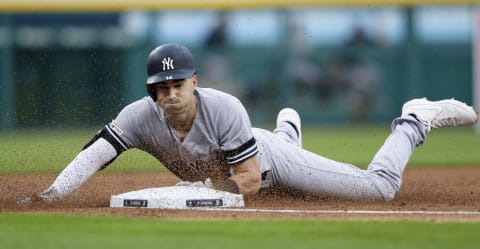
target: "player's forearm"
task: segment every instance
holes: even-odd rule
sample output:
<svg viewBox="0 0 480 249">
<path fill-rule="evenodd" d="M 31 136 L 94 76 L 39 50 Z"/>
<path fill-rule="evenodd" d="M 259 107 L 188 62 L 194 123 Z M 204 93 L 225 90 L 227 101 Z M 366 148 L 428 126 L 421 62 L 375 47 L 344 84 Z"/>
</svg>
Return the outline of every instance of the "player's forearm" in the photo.
<svg viewBox="0 0 480 249">
<path fill-rule="evenodd" d="M 79 187 L 104 165 L 114 158 L 117 153 L 112 145 L 110 145 L 105 139 L 100 139 L 78 154 L 74 160 L 64 169 L 49 188 L 39 194 L 39 197 L 48 202 L 55 201 L 64 197 Z"/>
<path fill-rule="evenodd" d="M 260 168 L 258 164 L 258 160 L 256 154 L 250 158 L 239 164 L 233 167 L 233 175 L 224 182 L 223 190 L 233 193 L 248 194 L 253 194 L 258 192 L 261 186 L 261 173 Z"/>
<path fill-rule="evenodd" d="M 223 186 L 224 190 L 230 192 L 234 193 L 247 194 L 254 194 L 258 192 L 261 186 L 261 176 L 259 171 L 257 175 L 255 172 L 246 172 L 244 173 L 240 173 L 233 176 L 229 178 L 225 181 Z"/>
</svg>

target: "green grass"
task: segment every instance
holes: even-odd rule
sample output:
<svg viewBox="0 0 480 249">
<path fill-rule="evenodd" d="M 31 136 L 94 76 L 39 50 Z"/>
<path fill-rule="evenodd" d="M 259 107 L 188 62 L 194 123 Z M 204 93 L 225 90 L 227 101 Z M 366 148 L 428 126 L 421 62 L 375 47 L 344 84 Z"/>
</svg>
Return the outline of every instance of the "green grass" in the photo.
<svg viewBox="0 0 480 249">
<path fill-rule="evenodd" d="M 374 127 L 370 126 L 352 127 L 342 127 L 311 127 L 304 129 L 304 147 L 310 150 L 329 158 L 339 161 L 346 162 L 366 168 L 378 150 L 382 145 L 390 133 L 389 127 Z M 424 144 L 416 149 L 409 163 L 409 167 L 428 167 L 441 165 L 450 167 L 461 166 L 480 166 L 480 153 L 477 152 L 480 147 L 480 134 L 476 133 L 471 127 L 456 127 L 454 128 L 446 128 L 439 130 L 435 130 L 428 134 L 427 138 Z"/>
<path fill-rule="evenodd" d="M 478 234 L 480 223 L 449 223 L 415 222 L 323 221 L 277 220 L 273 221 L 265 220 L 166 220 L 154 218 L 88 217 L 76 216 L 21 214 L 1 213 L 0 218 L 0 248 L 100 248 L 104 249 L 111 248 L 222 248 L 293 248 L 297 249 L 306 248 L 401 248 L 478 248 L 480 241 Z"/>
<path fill-rule="evenodd" d="M 480 223 L 461 223 L 352 221 L 290 220 L 167 220 L 155 218 L 93 217 L 16 213 L 5 213 L 0 211 L 0 248 L 103 248 L 233 248 L 353 248 L 478 248 L 480 238 L 477 233 L 480 229 Z M 72 160 L 86 142 L 91 138 L 95 131 L 34 131 L 11 134 L 0 134 L 0 174 L 59 172 Z M 307 127 L 304 131 L 304 147 L 332 159 L 366 166 L 390 133 L 387 127 Z M 416 166 L 447 165 L 451 167 L 466 164 L 472 166 L 480 166 L 480 154 L 476 151 L 480 146 L 480 137 L 468 128 L 455 128 L 432 132 L 424 145 L 417 150 L 409 163 Z M 109 167 L 108 171 L 148 171 L 165 169 L 152 157 L 136 149 L 123 154 Z"/>
<path fill-rule="evenodd" d="M 0 166 L 1 164 L 0 173 L 26 173 L 33 172 L 38 173 L 57 172 L 63 169 L 81 150 L 86 143 L 92 138 L 96 131 L 45 131 L 28 131 L 13 133 L 0 134 Z M 111 166 L 114 171 L 141 171 L 164 170 L 163 166 L 153 157 L 139 150 L 129 150 L 121 155 Z"/>
<path fill-rule="evenodd" d="M 40 173 L 60 171 L 70 162 L 81 149 L 85 143 L 89 141 L 96 131 L 37 131 L 19 132 L 11 134 L 0 134 L 0 173 L 22 173 L 33 172 Z M 304 148 L 335 160 L 351 163 L 365 168 L 390 133 L 388 127 L 364 126 L 366 127 L 305 127 L 304 132 Z M 480 146 L 480 135 L 476 134 L 471 128 L 457 128 L 441 129 L 430 133 L 425 144 L 416 150 L 410 161 L 410 167 L 443 165 L 456 166 L 480 166 L 480 154 L 477 150 Z M 164 169 L 158 161 L 151 156 L 139 150 L 132 150 L 124 153 L 109 167 L 108 171 L 160 171 Z"/>
</svg>

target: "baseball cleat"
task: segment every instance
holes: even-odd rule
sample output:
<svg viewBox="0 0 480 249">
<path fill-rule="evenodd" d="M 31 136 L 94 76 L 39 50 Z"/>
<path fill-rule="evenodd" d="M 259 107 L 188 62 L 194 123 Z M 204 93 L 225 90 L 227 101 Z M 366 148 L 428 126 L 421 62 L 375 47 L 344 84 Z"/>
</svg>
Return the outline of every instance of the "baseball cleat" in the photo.
<svg viewBox="0 0 480 249">
<path fill-rule="evenodd" d="M 478 119 L 478 114 L 472 107 L 454 99 L 449 99 L 437 101 L 430 101 L 424 97 L 420 99 L 414 99 L 407 102 L 403 105 L 402 112 L 402 117 L 406 117 L 409 115 L 416 117 L 419 121 L 426 125 L 428 133 L 433 128 L 437 128 L 454 126 L 471 125 L 475 123 Z"/>
<path fill-rule="evenodd" d="M 284 108 L 278 113 L 276 121 L 276 125 L 278 128 L 280 124 L 284 122 L 287 122 L 293 126 L 297 133 L 298 137 L 298 143 L 299 147 L 302 147 L 302 141 L 301 122 L 299 114 L 293 109 L 291 108 Z"/>
</svg>

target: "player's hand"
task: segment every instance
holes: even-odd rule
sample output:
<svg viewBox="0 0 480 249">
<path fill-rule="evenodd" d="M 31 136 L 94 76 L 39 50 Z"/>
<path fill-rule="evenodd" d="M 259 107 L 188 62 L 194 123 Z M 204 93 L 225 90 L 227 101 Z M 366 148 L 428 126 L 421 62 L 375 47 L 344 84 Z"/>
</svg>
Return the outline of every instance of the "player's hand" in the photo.
<svg viewBox="0 0 480 249">
<path fill-rule="evenodd" d="M 51 187 L 40 193 L 36 194 L 35 194 L 17 202 L 17 205 L 25 207 L 30 206 L 37 204 L 43 203 L 44 204 L 49 204 L 54 202 L 60 199 L 61 197 L 59 193 L 53 188 Z"/>
<path fill-rule="evenodd" d="M 198 187 L 213 188 L 213 186 L 212 182 L 210 178 L 208 178 L 204 181 L 198 181 L 194 182 L 186 181 L 182 181 L 178 182 L 175 186 L 183 186 Z"/>
<path fill-rule="evenodd" d="M 37 194 L 33 194 L 35 195 L 29 196 L 19 201 L 16 202 L 17 206 L 23 207 L 27 207 L 32 206 L 39 203 L 47 203 Z"/>
</svg>

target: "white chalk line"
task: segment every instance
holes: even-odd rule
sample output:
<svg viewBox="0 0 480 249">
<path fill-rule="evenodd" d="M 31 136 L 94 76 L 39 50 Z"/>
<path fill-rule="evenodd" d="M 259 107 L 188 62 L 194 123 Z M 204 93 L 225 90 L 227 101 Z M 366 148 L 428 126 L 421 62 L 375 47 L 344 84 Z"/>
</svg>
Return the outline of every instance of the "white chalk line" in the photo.
<svg viewBox="0 0 480 249">
<path fill-rule="evenodd" d="M 240 212 L 277 213 L 281 213 L 320 214 L 365 214 L 388 215 L 480 215 L 480 211 L 438 211 L 416 210 L 287 210 L 265 209 L 258 209 L 226 208 L 202 208 L 198 210 L 213 211 L 236 212 Z"/>
</svg>

